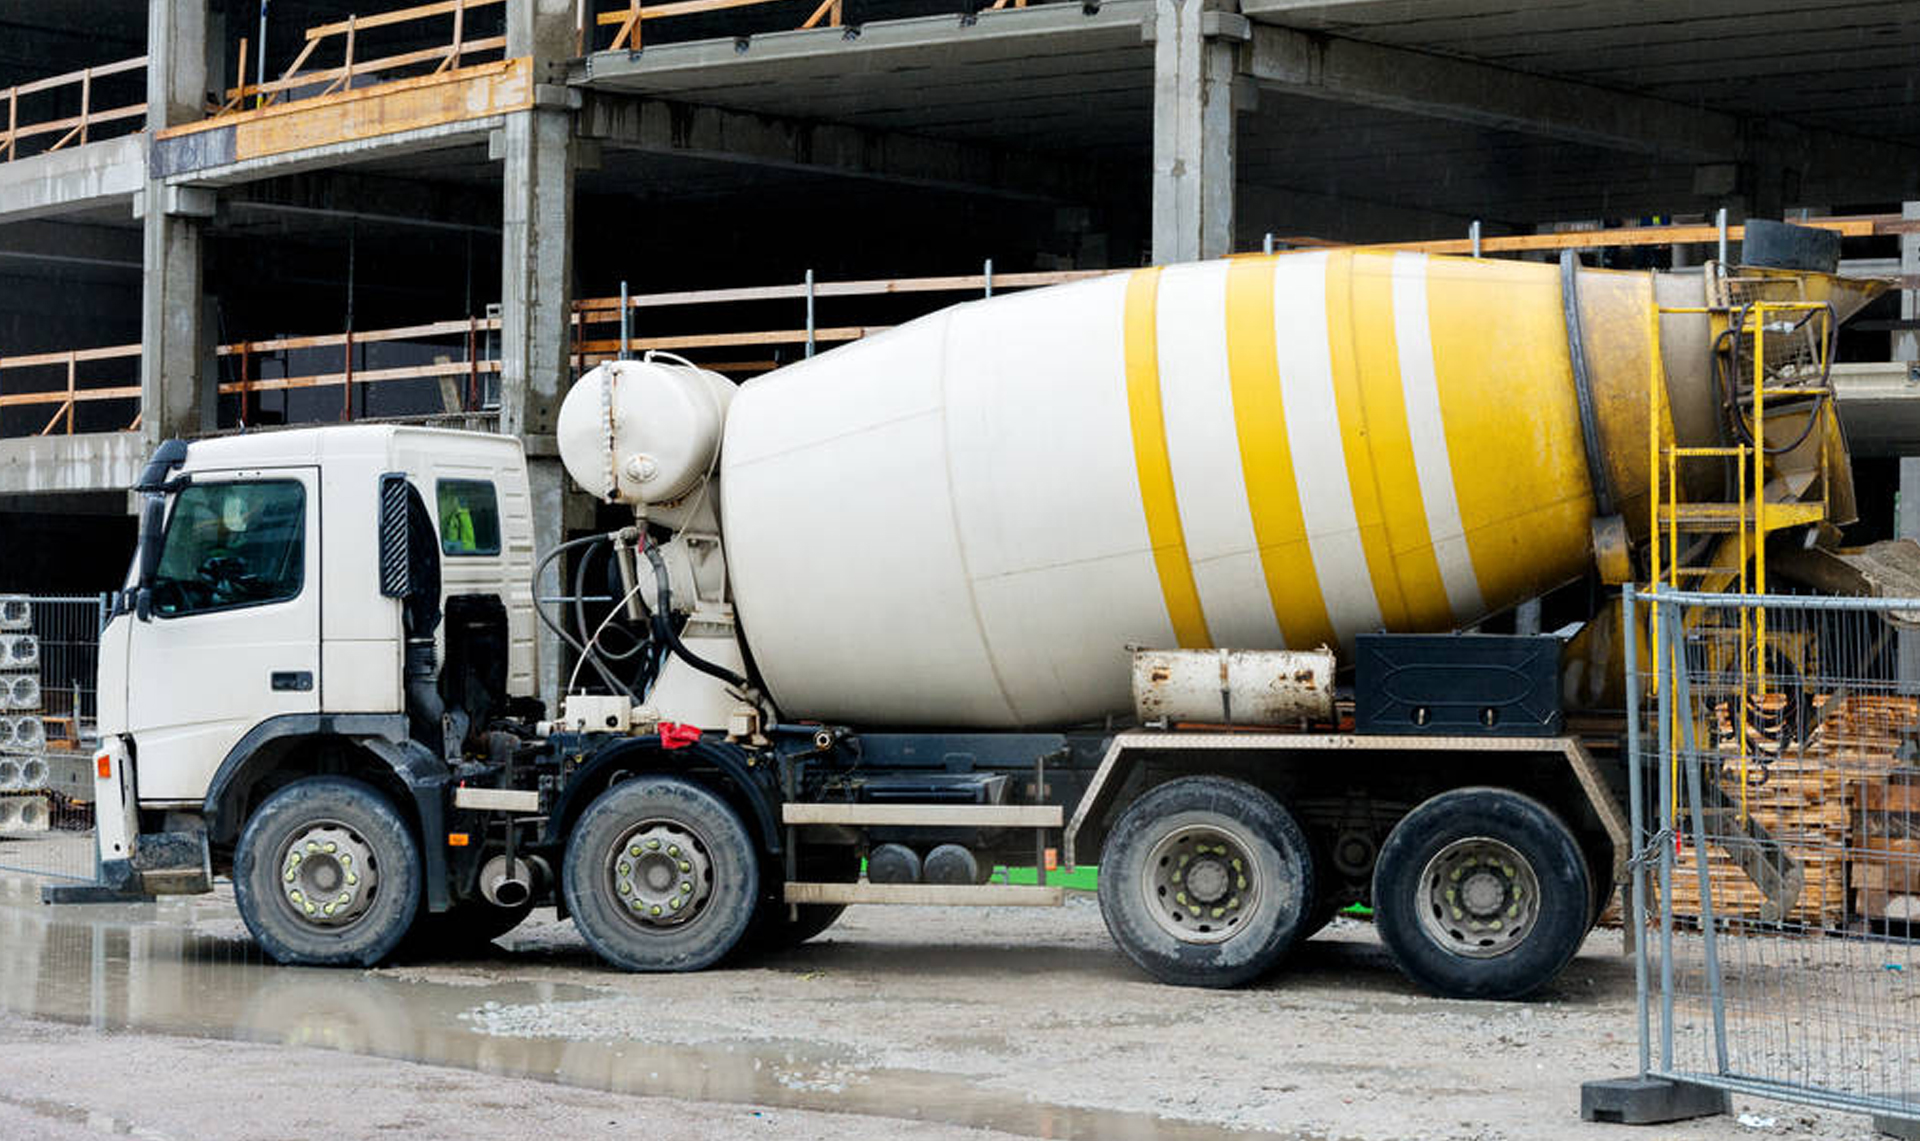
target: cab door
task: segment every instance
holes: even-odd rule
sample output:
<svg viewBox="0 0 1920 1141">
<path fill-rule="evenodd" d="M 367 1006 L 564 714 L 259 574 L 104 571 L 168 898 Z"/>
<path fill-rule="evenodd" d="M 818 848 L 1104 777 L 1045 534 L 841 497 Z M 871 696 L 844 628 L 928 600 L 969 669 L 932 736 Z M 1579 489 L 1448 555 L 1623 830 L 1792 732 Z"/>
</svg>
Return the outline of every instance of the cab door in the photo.
<svg viewBox="0 0 1920 1141">
<path fill-rule="evenodd" d="M 166 525 L 158 571 L 151 586 L 150 616 L 129 628 L 126 719 L 135 744 L 137 793 L 142 801 L 200 801 L 221 761 L 249 730 L 272 717 L 318 713 L 321 705 L 319 483 L 316 467 L 194 473 L 191 483 L 176 493 Z"/>
</svg>

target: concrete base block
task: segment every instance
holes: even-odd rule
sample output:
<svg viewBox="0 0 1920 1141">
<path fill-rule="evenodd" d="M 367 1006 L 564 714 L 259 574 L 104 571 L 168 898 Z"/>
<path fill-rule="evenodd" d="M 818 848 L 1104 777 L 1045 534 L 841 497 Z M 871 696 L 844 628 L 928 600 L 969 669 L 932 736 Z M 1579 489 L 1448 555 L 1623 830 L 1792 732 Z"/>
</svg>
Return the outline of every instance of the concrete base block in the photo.
<svg viewBox="0 0 1920 1141">
<path fill-rule="evenodd" d="M 1882 1135 L 1899 1139 L 1899 1141 L 1920 1141 L 1920 1117 L 1893 1116 L 1876 1114 L 1872 1116 L 1872 1127 Z"/>
<path fill-rule="evenodd" d="M 101 884 L 87 883 L 83 884 L 52 884 L 42 885 L 42 902 L 48 904 L 139 903 L 150 903 L 155 901 L 155 897 L 149 894 L 127 891 Z"/>
<path fill-rule="evenodd" d="M 1730 1095 L 1724 1091 L 1693 1083 L 1648 1077 L 1636 1077 L 1586 1082 L 1581 1089 L 1581 1118 L 1585 1121 L 1637 1125 L 1658 1124 L 1700 1117 L 1726 1114 L 1731 1111 Z"/>
<path fill-rule="evenodd" d="M 39 796 L 0 796 L 0 833 L 46 832 L 50 825 L 50 808 L 46 798 Z"/>
</svg>

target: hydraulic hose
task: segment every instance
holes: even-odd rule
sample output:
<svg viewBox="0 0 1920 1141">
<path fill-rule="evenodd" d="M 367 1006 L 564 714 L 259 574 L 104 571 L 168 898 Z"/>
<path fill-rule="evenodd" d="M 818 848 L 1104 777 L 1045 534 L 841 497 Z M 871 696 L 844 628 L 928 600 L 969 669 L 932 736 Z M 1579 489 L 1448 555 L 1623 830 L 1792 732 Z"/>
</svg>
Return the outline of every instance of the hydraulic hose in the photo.
<svg viewBox="0 0 1920 1141">
<path fill-rule="evenodd" d="M 748 684 L 747 679 L 724 667 L 700 657 L 687 648 L 673 629 L 670 621 L 671 593 L 668 573 L 664 560 L 654 546 L 650 544 L 645 547 L 645 553 L 654 570 L 658 595 L 653 615 L 655 637 L 691 667 L 737 687 L 745 688 Z"/>
<path fill-rule="evenodd" d="M 642 699 L 610 672 L 599 660 L 599 656 L 550 617 L 539 600 L 539 583 L 547 567 L 566 550 L 605 541 L 605 535 L 591 535 L 560 544 L 539 560 L 533 573 L 534 611 L 544 625 L 592 664 L 599 677 L 612 689 L 638 704 Z"/>
</svg>

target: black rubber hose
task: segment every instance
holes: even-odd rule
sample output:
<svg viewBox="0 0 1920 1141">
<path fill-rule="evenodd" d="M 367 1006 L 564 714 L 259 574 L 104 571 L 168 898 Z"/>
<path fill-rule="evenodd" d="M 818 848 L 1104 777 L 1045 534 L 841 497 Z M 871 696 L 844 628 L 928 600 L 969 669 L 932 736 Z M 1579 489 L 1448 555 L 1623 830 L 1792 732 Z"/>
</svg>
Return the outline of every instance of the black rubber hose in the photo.
<svg viewBox="0 0 1920 1141">
<path fill-rule="evenodd" d="M 601 627 L 597 641 L 588 622 L 584 603 L 587 573 L 593 560 L 600 555 L 604 543 L 593 546 L 577 560 L 573 583 L 572 602 L 576 632 L 583 642 L 592 642 L 601 658 L 609 664 L 623 663 L 635 657 L 650 645 L 650 640 L 637 637 L 624 625 L 612 624 Z M 617 630 L 622 635 L 633 639 L 634 644 L 621 652 L 615 652 L 605 646 L 605 634 Z M 612 592 L 616 598 L 616 607 L 624 605 L 626 600 L 619 598 L 620 590 L 616 587 Z"/>
<path fill-rule="evenodd" d="M 672 629 L 670 617 L 671 595 L 668 573 L 663 559 L 653 545 L 649 544 L 645 549 L 645 553 L 655 572 L 658 595 L 653 613 L 655 637 L 693 668 L 735 686 L 745 688 L 748 684 L 747 679 L 724 667 L 700 657 L 688 649 Z"/>
<path fill-rule="evenodd" d="M 532 576 L 534 611 L 542 623 L 577 652 L 587 658 L 597 673 L 610 688 L 639 704 L 641 700 L 631 689 L 617 679 L 601 664 L 599 657 L 549 616 L 539 598 L 539 582 L 546 568 L 563 552 L 585 545 L 605 541 L 605 535 L 591 535 L 560 544 L 550 551 L 538 562 Z"/>
</svg>

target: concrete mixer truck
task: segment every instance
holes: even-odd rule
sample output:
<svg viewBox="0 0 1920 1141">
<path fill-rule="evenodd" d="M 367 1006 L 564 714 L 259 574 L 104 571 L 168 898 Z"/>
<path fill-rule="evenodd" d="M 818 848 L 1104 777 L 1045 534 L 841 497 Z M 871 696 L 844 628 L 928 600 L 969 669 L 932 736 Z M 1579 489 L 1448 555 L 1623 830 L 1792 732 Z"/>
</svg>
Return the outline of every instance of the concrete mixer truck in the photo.
<svg viewBox="0 0 1920 1141">
<path fill-rule="evenodd" d="M 1367 903 L 1394 962 L 1420 985 L 1445 996 L 1524 996 L 1557 975 L 1600 915 L 1627 856 L 1617 721 L 1582 711 L 1622 707 L 1617 583 L 1647 574 L 1664 532 L 1688 532 L 1663 557 L 1711 578 L 1724 479 L 1705 458 L 1656 483 L 1671 449 L 1761 440 L 1774 546 L 1827 552 L 1852 510 L 1848 458 L 1822 381 L 1832 330 L 1874 287 L 1776 263 L 1663 275 L 1342 249 L 1151 268 L 951 308 L 739 385 L 667 355 L 605 363 L 578 379 L 557 418 L 565 470 L 614 525 L 535 555 L 526 463 L 514 438 L 393 425 L 333 426 L 163 444 L 145 469 L 139 551 L 101 646 L 97 811 L 102 882 L 51 899 L 200 891 L 229 874 L 244 922 L 268 955 L 287 964 L 373 964 L 401 949 L 494 938 L 550 902 L 609 964 L 632 971 L 691 970 L 819 934 L 850 904 L 1046 905 L 1063 900 L 1049 870 L 1097 863 L 1099 908 L 1125 955 L 1166 983 L 1228 987 L 1262 975 L 1346 904 Z M 1595 600 L 1576 635 L 1471 633 L 1486 617 L 1585 578 Z M 1800 346 L 1793 398 L 1754 421 L 1740 388 L 1757 338 Z M 537 621 L 570 646 L 557 709 L 535 699 Z M 541 570 L 571 557 L 573 587 L 557 605 L 532 593 Z M 1038 868 L 1032 885 L 994 879 L 1009 864 Z"/>
</svg>

